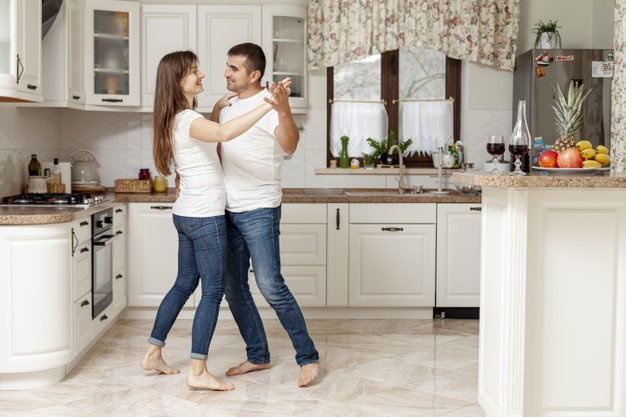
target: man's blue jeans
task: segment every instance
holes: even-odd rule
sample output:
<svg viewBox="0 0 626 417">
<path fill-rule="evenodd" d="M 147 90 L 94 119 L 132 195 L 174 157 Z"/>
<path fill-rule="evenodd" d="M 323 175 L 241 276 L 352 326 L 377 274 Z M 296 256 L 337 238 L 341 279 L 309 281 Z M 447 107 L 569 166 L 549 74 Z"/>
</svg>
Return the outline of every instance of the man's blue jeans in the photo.
<svg viewBox="0 0 626 417">
<path fill-rule="evenodd" d="M 257 308 L 253 300 L 248 283 L 248 271 L 251 259 L 257 285 L 266 300 L 275 311 L 282 325 L 290 337 L 296 352 L 296 362 L 301 366 L 318 362 L 319 355 L 308 333 L 303 315 L 295 299 L 283 279 L 281 271 L 279 240 L 281 208 L 262 208 L 240 213 L 226 211 L 226 219 L 228 234 L 228 264 L 225 294 L 227 302 L 247 346 L 248 361 L 255 365 L 269 363 L 270 357 L 266 334 Z"/>
<path fill-rule="evenodd" d="M 173 215 L 174 224 L 178 232 L 179 245 L 178 254 L 178 272 L 175 283 L 162 301 L 159 307 L 152 332 L 148 342 L 157 346 L 165 347 L 165 340 L 179 313 L 188 299 L 194 292 L 200 279 L 202 291 L 201 300 L 196 310 L 192 328 L 192 343 L 191 358 L 206 360 L 210 344 L 218 318 L 220 304 L 224 293 L 227 246 L 225 216 L 219 216 L 198 218 Z"/>
</svg>

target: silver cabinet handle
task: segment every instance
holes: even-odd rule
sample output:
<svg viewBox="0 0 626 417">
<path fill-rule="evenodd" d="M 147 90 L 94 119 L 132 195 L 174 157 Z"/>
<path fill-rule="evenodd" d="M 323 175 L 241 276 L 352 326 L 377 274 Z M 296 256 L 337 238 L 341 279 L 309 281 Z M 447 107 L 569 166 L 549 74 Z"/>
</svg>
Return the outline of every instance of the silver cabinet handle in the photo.
<svg viewBox="0 0 626 417">
<path fill-rule="evenodd" d="M 21 61 L 19 54 L 17 56 L 17 76 L 16 81 L 17 79 L 17 84 L 19 84 L 22 75 L 24 71 L 24 67 Z"/>
<path fill-rule="evenodd" d="M 482 207 L 470 207 L 470 211 L 482 211 Z"/>
<path fill-rule="evenodd" d="M 380 230 L 385 231 L 394 232 L 403 231 L 403 229 L 401 226 L 400 228 L 396 227 L 384 227 Z"/>
<path fill-rule="evenodd" d="M 150 208 L 153 210 L 171 210 L 174 208 L 171 206 L 151 206 Z"/>
</svg>

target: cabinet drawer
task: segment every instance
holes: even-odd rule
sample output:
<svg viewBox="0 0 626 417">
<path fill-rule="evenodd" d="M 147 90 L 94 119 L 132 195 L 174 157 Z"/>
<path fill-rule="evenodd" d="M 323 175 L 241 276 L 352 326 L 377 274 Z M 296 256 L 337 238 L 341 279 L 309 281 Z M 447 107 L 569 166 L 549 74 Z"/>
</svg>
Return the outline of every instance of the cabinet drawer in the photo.
<svg viewBox="0 0 626 417">
<path fill-rule="evenodd" d="M 120 226 L 122 227 L 115 228 L 112 233 L 114 237 L 112 252 L 113 254 L 113 261 L 112 270 L 115 271 L 119 269 L 125 265 L 126 249 L 126 243 L 125 226 Z"/>
<path fill-rule="evenodd" d="M 364 224 L 371 223 L 379 224 L 383 223 L 392 224 L 408 223 L 409 224 L 432 224 L 436 223 L 436 204 L 432 204 L 426 203 L 422 204 L 390 203 L 373 203 L 361 204 L 355 203 L 350 205 L 349 219 L 351 224 L 360 223 Z"/>
<path fill-rule="evenodd" d="M 281 208 L 281 224 L 295 223 L 318 224 L 326 224 L 326 217 L 327 209 L 326 204 L 297 204 L 293 203 L 291 204 L 283 204 Z"/>
<path fill-rule="evenodd" d="M 77 300 L 74 304 L 74 354 L 80 353 L 89 343 L 92 339 L 92 308 L 91 304 L 92 296 L 91 290 Z"/>
<path fill-rule="evenodd" d="M 91 217 L 87 217 L 75 222 L 72 226 L 72 230 L 73 234 L 72 237 L 73 241 L 73 245 L 81 244 L 86 241 L 91 239 Z"/>
<path fill-rule="evenodd" d="M 73 300 L 75 301 L 87 292 L 91 291 L 92 285 L 91 279 L 92 271 L 92 263 L 91 240 L 77 247 L 74 254 L 73 262 L 74 292 L 74 296 Z"/>
<path fill-rule="evenodd" d="M 282 265 L 326 265 L 326 226 L 321 224 L 286 224 L 281 226 L 280 244 L 281 252 L 281 261 Z"/>
<path fill-rule="evenodd" d="M 298 303 L 301 307 L 322 306 L 326 306 L 326 268 L 323 266 L 283 266 L 281 272 L 287 285 Z M 250 272 L 249 277 L 250 290 L 254 297 L 255 303 L 260 307 L 270 307 L 257 287 L 254 274 Z"/>
<path fill-rule="evenodd" d="M 113 228 L 117 228 L 124 224 L 125 224 L 126 213 L 126 209 L 127 210 L 125 205 L 120 205 L 113 208 Z"/>
</svg>

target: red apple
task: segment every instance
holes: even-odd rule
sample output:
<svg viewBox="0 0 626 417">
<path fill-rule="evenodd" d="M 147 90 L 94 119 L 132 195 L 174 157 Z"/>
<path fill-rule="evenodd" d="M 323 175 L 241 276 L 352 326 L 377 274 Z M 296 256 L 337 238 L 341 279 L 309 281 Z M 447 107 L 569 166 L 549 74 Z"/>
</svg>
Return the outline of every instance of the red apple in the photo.
<svg viewBox="0 0 626 417">
<path fill-rule="evenodd" d="M 583 163 L 584 159 L 581 155 L 581 153 L 578 149 L 574 148 L 567 148 L 561 152 L 558 156 L 557 161 L 559 168 L 581 168 Z"/>
<path fill-rule="evenodd" d="M 543 167 L 554 168 L 558 167 L 557 163 L 557 159 L 559 155 L 556 151 L 550 150 L 546 150 L 539 155 L 538 162 L 539 166 Z"/>
</svg>

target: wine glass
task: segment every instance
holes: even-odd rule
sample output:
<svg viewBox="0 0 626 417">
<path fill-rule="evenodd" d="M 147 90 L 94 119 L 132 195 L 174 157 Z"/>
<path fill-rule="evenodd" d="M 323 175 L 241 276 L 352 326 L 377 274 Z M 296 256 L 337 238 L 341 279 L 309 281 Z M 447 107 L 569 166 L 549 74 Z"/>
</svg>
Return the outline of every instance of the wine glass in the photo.
<svg viewBox="0 0 626 417">
<path fill-rule="evenodd" d="M 520 169 L 522 163 L 521 158 L 527 154 L 528 150 L 528 141 L 526 135 L 511 135 L 509 142 L 509 152 L 516 158 L 515 163 L 515 170 L 509 175 L 526 175 L 526 173 Z"/>
<path fill-rule="evenodd" d="M 490 174 L 495 175 L 502 175 L 502 172 L 498 168 L 498 158 L 505 153 L 505 148 L 504 137 L 501 135 L 489 135 L 487 143 L 487 152 L 493 156 L 493 168 L 490 172 Z"/>
</svg>

